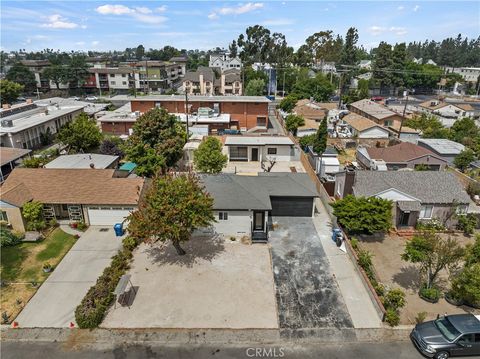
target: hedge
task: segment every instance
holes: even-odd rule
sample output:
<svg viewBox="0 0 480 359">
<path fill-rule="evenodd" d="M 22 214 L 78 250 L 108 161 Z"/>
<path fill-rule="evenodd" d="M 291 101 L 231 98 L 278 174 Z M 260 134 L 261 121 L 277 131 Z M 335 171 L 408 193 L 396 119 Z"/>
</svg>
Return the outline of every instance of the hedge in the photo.
<svg viewBox="0 0 480 359">
<path fill-rule="evenodd" d="M 113 292 L 119 281 L 122 275 L 124 275 L 129 267 L 129 263 L 132 256 L 133 249 L 130 241 L 130 245 L 126 246 L 113 257 L 109 267 L 105 268 L 102 274 L 97 280 L 95 284 L 89 290 L 75 310 L 75 318 L 77 323 L 80 328 L 97 328 L 103 319 L 107 310 L 113 302 L 114 298 Z"/>
</svg>

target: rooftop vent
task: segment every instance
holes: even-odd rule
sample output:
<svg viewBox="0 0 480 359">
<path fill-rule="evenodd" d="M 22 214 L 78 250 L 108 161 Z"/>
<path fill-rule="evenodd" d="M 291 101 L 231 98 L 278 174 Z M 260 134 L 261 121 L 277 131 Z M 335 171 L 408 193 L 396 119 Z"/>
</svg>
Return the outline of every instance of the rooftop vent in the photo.
<svg viewBox="0 0 480 359">
<path fill-rule="evenodd" d="M 2 120 L 1 122 L 1 126 L 4 127 L 13 127 L 13 120 L 12 120 L 6 119 L 8 120 Z"/>
</svg>

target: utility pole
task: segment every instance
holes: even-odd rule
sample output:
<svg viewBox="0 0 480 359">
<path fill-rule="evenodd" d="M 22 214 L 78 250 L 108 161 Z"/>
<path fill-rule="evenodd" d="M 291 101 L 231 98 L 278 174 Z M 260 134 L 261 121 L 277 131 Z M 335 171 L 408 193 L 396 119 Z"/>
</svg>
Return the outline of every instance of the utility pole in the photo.
<svg viewBox="0 0 480 359">
<path fill-rule="evenodd" d="M 339 83 L 339 94 L 338 107 L 339 111 L 341 109 L 342 101 L 342 80 L 343 74 L 344 73 L 340 72 Z"/>
<path fill-rule="evenodd" d="M 282 90 L 283 94 L 283 97 L 285 97 L 285 82 L 286 68 L 283 68 L 283 92 Z"/>
<path fill-rule="evenodd" d="M 403 127 L 403 122 L 405 117 L 407 105 L 408 103 L 408 99 L 409 91 L 407 90 L 405 91 L 406 95 L 406 99 L 403 111 L 402 118 L 400 122 L 399 132 L 398 134 L 398 138 L 400 139 L 402 127 Z"/>
<path fill-rule="evenodd" d="M 186 131 L 187 139 L 188 141 L 189 133 L 189 128 L 188 107 L 188 91 L 185 91 L 185 105 L 186 123 Z"/>
</svg>

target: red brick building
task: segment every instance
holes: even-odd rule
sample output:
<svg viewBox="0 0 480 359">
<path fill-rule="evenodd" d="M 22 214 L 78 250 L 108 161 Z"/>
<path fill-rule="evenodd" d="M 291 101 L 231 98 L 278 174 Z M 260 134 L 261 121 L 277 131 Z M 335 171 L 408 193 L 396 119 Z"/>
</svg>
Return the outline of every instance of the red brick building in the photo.
<svg viewBox="0 0 480 359">
<path fill-rule="evenodd" d="M 230 114 L 230 125 L 226 128 L 231 128 L 235 126 L 239 130 L 244 128 L 248 130 L 255 127 L 268 127 L 268 106 L 270 102 L 268 98 L 261 96 L 189 96 L 188 100 L 189 108 L 189 114 L 196 113 L 199 107 L 207 107 L 212 109 L 220 114 Z M 185 97 L 182 95 L 175 95 L 171 96 L 165 95 L 159 95 L 157 96 L 147 96 L 131 99 L 131 109 L 133 112 L 137 111 L 143 113 L 155 107 L 160 107 L 164 108 L 170 113 L 185 113 Z"/>
</svg>

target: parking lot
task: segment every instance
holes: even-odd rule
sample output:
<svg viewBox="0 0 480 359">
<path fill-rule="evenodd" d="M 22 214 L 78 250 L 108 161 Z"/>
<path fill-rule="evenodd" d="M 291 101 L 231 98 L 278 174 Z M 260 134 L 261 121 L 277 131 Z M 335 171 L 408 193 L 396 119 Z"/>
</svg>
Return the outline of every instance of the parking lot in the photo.
<svg viewBox="0 0 480 359">
<path fill-rule="evenodd" d="M 130 307 L 117 305 L 109 310 L 102 326 L 112 328 L 146 328 L 150 327 L 167 328 L 278 328 L 278 323 L 273 280 L 269 251 L 267 245 L 248 245 L 219 238 L 203 237 L 194 237 L 188 242 L 182 245 L 187 252 L 186 256 L 178 256 L 172 245 L 163 246 L 159 244 L 139 246 L 135 252 L 131 270 L 131 281 L 137 292 L 131 299 Z"/>
</svg>

